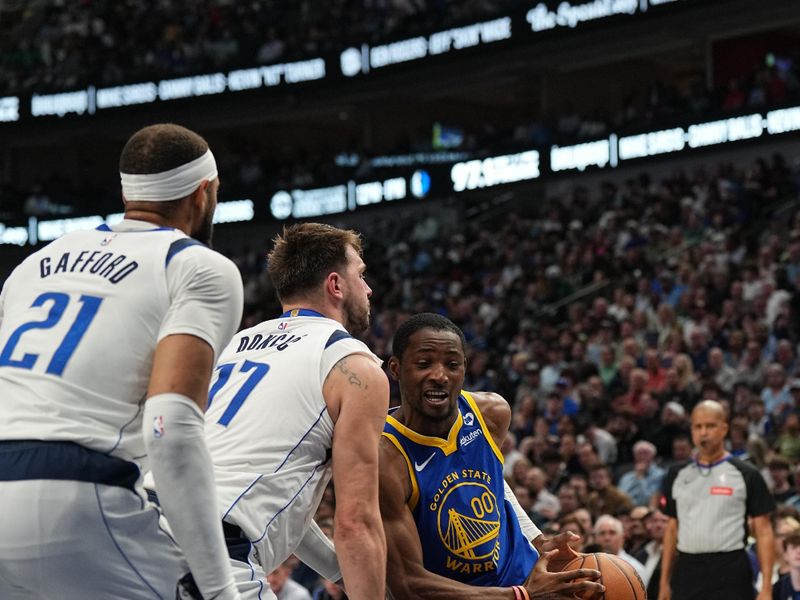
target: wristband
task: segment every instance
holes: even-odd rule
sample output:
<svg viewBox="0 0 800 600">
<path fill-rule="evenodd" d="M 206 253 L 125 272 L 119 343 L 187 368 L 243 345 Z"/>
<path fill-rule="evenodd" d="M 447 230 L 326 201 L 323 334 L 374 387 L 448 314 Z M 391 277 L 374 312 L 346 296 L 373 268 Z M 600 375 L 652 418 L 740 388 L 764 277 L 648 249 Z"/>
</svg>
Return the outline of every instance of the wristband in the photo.
<svg viewBox="0 0 800 600">
<path fill-rule="evenodd" d="M 514 586 L 515 594 L 519 593 L 519 600 L 530 600 L 530 596 L 527 590 L 524 586 Z"/>
</svg>

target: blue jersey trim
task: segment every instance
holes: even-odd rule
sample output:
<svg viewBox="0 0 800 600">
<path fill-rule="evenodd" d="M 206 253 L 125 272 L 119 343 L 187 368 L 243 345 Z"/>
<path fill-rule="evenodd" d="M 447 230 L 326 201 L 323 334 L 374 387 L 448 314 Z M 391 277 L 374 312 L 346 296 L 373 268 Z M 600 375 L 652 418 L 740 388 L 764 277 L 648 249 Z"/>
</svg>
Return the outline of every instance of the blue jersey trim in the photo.
<svg viewBox="0 0 800 600">
<path fill-rule="evenodd" d="M 285 318 L 302 316 L 313 317 L 328 318 L 322 314 L 314 310 L 310 309 L 292 309 L 283 313 L 279 318 Z"/>
<path fill-rule="evenodd" d="M 156 227 L 152 229 L 140 230 L 134 230 L 124 231 L 124 233 L 139 233 L 161 231 L 173 231 L 176 229 L 172 227 L 160 226 L 162 227 Z M 108 225 L 104 223 L 95 228 L 97 231 L 108 232 L 116 232 Z"/>
<path fill-rule="evenodd" d="M 118 543 L 113 534 L 105 515 L 99 495 L 96 483 L 95 485 L 95 492 L 99 510 L 106 529 L 113 544 L 125 561 L 139 578 L 159 599 L 163 600 L 162 596 L 152 586 L 142 575 L 136 568 L 131 561 L 126 555 Z"/>
<path fill-rule="evenodd" d="M 335 343 L 341 340 L 348 339 L 354 337 L 345 331 L 339 330 L 335 330 L 331 335 L 327 341 L 325 345 L 325 349 L 326 349 Z"/>
<path fill-rule="evenodd" d="M 191 238 L 183 238 L 173 242 L 170 246 L 165 259 L 165 267 L 168 266 L 174 256 L 183 250 L 189 247 L 198 245 L 205 246 L 205 245 L 198 241 Z"/>
<path fill-rule="evenodd" d="M 316 426 L 320 421 L 328 406 L 325 406 L 319 414 L 317 418 L 307 430 L 300 439 L 287 454 L 284 459 L 273 472 L 273 474 L 278 472 L 286 463 L 291 455 L 299 446 L 302 442 Z M 224 520 L 242 497 L 265 475 L 261 474 L 241 493 L 227 510 L 222 518 Z"/>
</svg>

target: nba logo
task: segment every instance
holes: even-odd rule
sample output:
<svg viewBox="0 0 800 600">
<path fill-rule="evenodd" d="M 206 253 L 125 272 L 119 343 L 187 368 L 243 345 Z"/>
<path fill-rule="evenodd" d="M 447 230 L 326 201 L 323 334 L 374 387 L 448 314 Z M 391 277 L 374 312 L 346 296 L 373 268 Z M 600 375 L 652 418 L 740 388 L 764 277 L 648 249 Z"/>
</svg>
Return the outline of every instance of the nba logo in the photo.
<svg viewBox="0 0 800 600">
<path fill-rule="evenodd" d="M 155 417 L 153 421 L 153 434 L 155 438 L 161 438 L 164 434 L 164 421 L 163 416 L 159 415 L 159 416 Z"/>
<path fill-rule="evenodd" d="M 286 322 L 282 322 L 278 325 L 278 329 L 282 331 L 286 329 L 288 325 L 288 323 Z"/>
<path fill-rule="evenodd" d="M 464 421 L 467 426 L 472 426 L 474 422 L 474 416 L 471 412 L 464 415 Z"/>
<path fill-rule="evenodd" d="M 112 234 L 107 236 L 102 240 L 100 245 L 102 246 L 106 246 L 110 244 L 116 236 L 116 234 Z"/>
</svg>

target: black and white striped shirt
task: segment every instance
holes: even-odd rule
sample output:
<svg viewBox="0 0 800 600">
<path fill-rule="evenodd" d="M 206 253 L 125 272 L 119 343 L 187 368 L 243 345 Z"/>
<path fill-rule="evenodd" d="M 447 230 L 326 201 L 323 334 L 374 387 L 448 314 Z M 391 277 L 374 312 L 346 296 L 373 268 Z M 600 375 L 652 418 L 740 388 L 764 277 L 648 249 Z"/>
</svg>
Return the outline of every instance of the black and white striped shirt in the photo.
<svg viewBox="0 0 800 600">
<path fill-rule="evenodd" d="M 671 467 L 664 480 L 664 491 L 666 498 L 665 514 L 678 519 L 678 534 L 677 547 L 680 552 L 692 554 L 735 551 L 745 548 L 747 539 L 746 517 L 764 515 L 775 509 L 775 502 L 758 470 L 753 466 L 729 455 L 712 465 L 700 465 L 694 460 Z"/>
</svg>

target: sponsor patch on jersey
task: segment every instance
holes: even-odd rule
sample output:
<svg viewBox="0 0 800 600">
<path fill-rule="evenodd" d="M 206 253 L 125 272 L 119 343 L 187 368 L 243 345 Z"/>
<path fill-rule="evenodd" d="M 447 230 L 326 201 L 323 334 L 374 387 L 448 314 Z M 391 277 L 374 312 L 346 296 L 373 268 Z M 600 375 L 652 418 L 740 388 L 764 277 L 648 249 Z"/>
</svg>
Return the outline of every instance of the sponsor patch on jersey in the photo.
<svg viewBox="0 0 800 600">
<path fill-rule="evenodd" d="M 161 438 L 164 434 L 165 430 L 164 429 L 164 421 L 163 416 L 159 415 L 159 416 L 155 417 L 153 421 L 153 435 L 157 438 Z"/>
<path fill-rule="evenodd" d="M 476 429 L 468 434 L 461 436 L 459 440 L 462 448 L 468 445 L 483 434 L 482 430 Z"/>
<path fill-rule="evenodd" d="M 713 486 L 715 487 L 711 487 L 710 492 L 711 495 L 720 495 L 731 496 L 733 493 L 733 488 L 729 487 L 717 486 Z"/>
</svg>

